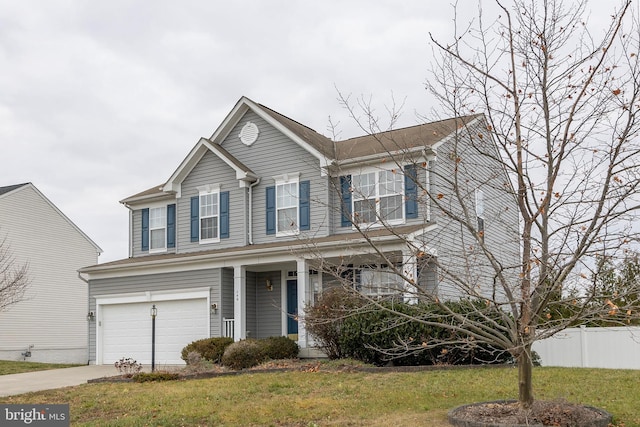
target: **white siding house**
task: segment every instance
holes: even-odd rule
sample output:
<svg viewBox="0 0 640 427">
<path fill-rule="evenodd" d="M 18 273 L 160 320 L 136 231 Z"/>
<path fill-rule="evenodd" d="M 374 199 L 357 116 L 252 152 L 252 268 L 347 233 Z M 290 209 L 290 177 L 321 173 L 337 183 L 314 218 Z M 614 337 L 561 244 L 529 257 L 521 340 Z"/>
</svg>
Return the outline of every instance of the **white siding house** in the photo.
<svg viewBox="0 0 640 427">
<path fill-rule="evenodd" d="M 28 183 L 0 187 L 0 240 L 4 240 L 5 249 L 10 251 L 17 267 L 27 263 L 29 285 L 22 301 L 12 305 L 0 313 L 0 359 L 60 363 L 88 363 L 88 286 L 79 276 L 77 270 L 85 265 L 97 263 L 98 257 L 102 250 L 32 184 Z"/>
</svg>

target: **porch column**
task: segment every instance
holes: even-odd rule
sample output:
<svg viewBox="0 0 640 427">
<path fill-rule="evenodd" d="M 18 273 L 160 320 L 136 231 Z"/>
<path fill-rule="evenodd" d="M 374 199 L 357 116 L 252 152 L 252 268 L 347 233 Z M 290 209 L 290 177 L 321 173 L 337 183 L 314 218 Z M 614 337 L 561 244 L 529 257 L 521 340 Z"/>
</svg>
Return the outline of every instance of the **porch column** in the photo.
<svg viewBox="0 0 640 427">
<path fill-rule="evenodd" d="M 298 320 L 298 344 L 302 350 L 302 348 L 307 348 L 308 346 L 306 327 L 304 322 L 305 312 L 305 308 L 308 301 L 309 269 L 307 261 L 303 259 L 297 259 L 297 276 Z"/>
<path fill-rule="evenodd" d="M 246 266 L 234 266 L 234 340 L 237 341 L 246 339 Z"/>
<path fill-rule="evenodd" d="M 406 278 L 413 281 L 404 280 L 404 302 L 411 304 L 416 304 L 418 301 L 417 293 L 418 289 L 415 285 L 417 284 L 418 280 L 417 258 L 413 253 L 403 251 L 403 273 Z"/>
</svg>

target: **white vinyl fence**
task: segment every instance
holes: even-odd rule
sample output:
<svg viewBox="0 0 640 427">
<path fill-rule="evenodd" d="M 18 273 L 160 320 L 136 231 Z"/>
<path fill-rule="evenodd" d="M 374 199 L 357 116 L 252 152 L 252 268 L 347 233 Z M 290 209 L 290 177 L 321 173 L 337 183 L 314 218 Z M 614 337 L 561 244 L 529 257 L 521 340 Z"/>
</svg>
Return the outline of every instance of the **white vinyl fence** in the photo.
<svg viewBox="0 0 640 427">
<path fill-rule="evenodd" d="M 640 327 L 580 327 L 578 328 L 569 328 L 557 334 L 553 337 L 534 343 L 533 350 L 537 352 L 540 357 L 542 366 L 579 367 L 622 369 L 640 369 Z"/>
</svg>

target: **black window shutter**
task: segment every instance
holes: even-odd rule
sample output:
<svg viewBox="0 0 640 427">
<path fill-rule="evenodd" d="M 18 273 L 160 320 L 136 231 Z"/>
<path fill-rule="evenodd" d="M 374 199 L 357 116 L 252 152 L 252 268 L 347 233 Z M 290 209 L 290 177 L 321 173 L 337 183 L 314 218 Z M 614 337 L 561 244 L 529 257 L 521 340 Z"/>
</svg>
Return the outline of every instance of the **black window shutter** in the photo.
<svg viewBox="0 0 640 427">
<path fill-rule="evenodd" d="M 191 232 L 190 234 L 191 242 L 199 242 L 199 196 L 191 197 L 191 209 L 190 216 Z"/>
<path fill-rule="evenodd" d="M 342 200 L 341 213 L 341 226 L 346 227 L 351 226 L 352 206 L 351 179 L 351 175 L 347 175 L 345 176 L 340 176 L 341 202 Z"/>
<path fill-rule="evenodd" d="M 149 251 L 149 210 L 150 209 L 146 208 L 141 211 L 142 216 L 141 221 L 141 242 L 142 240 L 141 249 L 143 251 Z"/>
<path fill-rule="evenodd" d="M 168 204 L 167 207 L 167 248 L 175 248 L 175 242 L 176 226 L 175 228 L 176 220 L 176 204 Z"/>
<path fill-rule="evenodd" d="M 276 233 L 276 209 L 275 190 L 275 186 L 266 187 L 266 234 L 270 235 Z"/>
<path fill-rule="evenodd" d="M 418 209 L 417 190 L 418 192 L 416 165 L 406 165 L 404 169 L 405 185 L 405 215 L 407 219 L 418 218 Z"/>
<path fill-rule="evenodd" d="M 299 226 L 300 230 L 310 230 L 310 181 L 303 181 L 299 183 L 299 200 L 300 218 L 300 222 Z"/>
</svg>

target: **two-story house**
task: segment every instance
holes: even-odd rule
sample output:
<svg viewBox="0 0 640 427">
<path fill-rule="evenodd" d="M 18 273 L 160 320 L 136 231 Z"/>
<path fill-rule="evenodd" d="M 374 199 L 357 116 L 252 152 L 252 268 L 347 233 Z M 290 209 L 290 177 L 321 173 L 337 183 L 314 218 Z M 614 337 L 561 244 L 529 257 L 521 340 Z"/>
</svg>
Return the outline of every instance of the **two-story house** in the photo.
<svg viewBox="0 0 640 427">
<path fill-rule="evenodd" d="M 454 156 L 446 155 L 453 134 L 463 128 L 487 130 L 483 115 L 462 117 L 336 142 L 285 116 L 243 96 L 210 138 L 201 138 L 165 183 L 121 200 L 130 212 L 130 258 L 81 269 L 89 282 L 89 303 L 96 316 L 90 331 L 91 359 L 98 364 L 110 363 L 127 356 L 149 364 L 151 352 L 151 307 L 156 306 L 156 360 L 160 363 L 182 363 L 179 352 L 188 342 L 205 337 L 228 336 L 238 340 L 250 337 L 288 336 L 298 341 L 303 355 L 312 349 L 312 341 L 304 327 L 304 307 L 335 281 L 335 276 L 326 273 L 328 265 L 336 271 L 347 271 L 355 287 L 376 296 L 406 290 L 408 284 L 389 272 L 389 263 L 399 266 L 424 287 L 436 291 L 441 280 L 435 265 L 420 263 L 420 254 L 428 253 L 442 261 L 452 253 L 447 247 L 463 245 L 459 227 L 449 227 L 445 217 L 434 210 L 429 195 L 438 184 L 438 177 L 447 177 L 456 165 Z M 483 213 L 478 214 L 479 225 L 487 229 L 487 238 L 504 239 L 517 257 L 517 238 L 511 244 L 503 237 L 517 228 L 517 217 L 512 217 L 513 230 L 492 229 L 492 207 L 513 204 L 513 197 L 492 191 L 496 186 L 487 185 L 471 203 L 486 200 Z M 490 164 L 473 168 L 479 174 L 505 180 L 504 169 Z M 457 138 L 457 153 L 465 147 Z"/>
<path fill-rule="evenodd" d="M 87 302 L 88 294 L 87 284 L 78 277 L 78 268 L 97 263 L 101 249 L 55 205 L 30 182 L 0 187 L 0 281 L 0 288 L 7 286 L 6 277 L 11 277 L 14 270 L 26 267 L 27 286 L 23 295 L 16 302 L 0 309 L 0 360 L 23 360 L 35 362 L 87 364 L 88 360 L 88 329 L 89 319 Z M 0 298 L 5 298 L 4 302 L 11 298 L 11 290 L 3 289 Z"/>
</svg>

